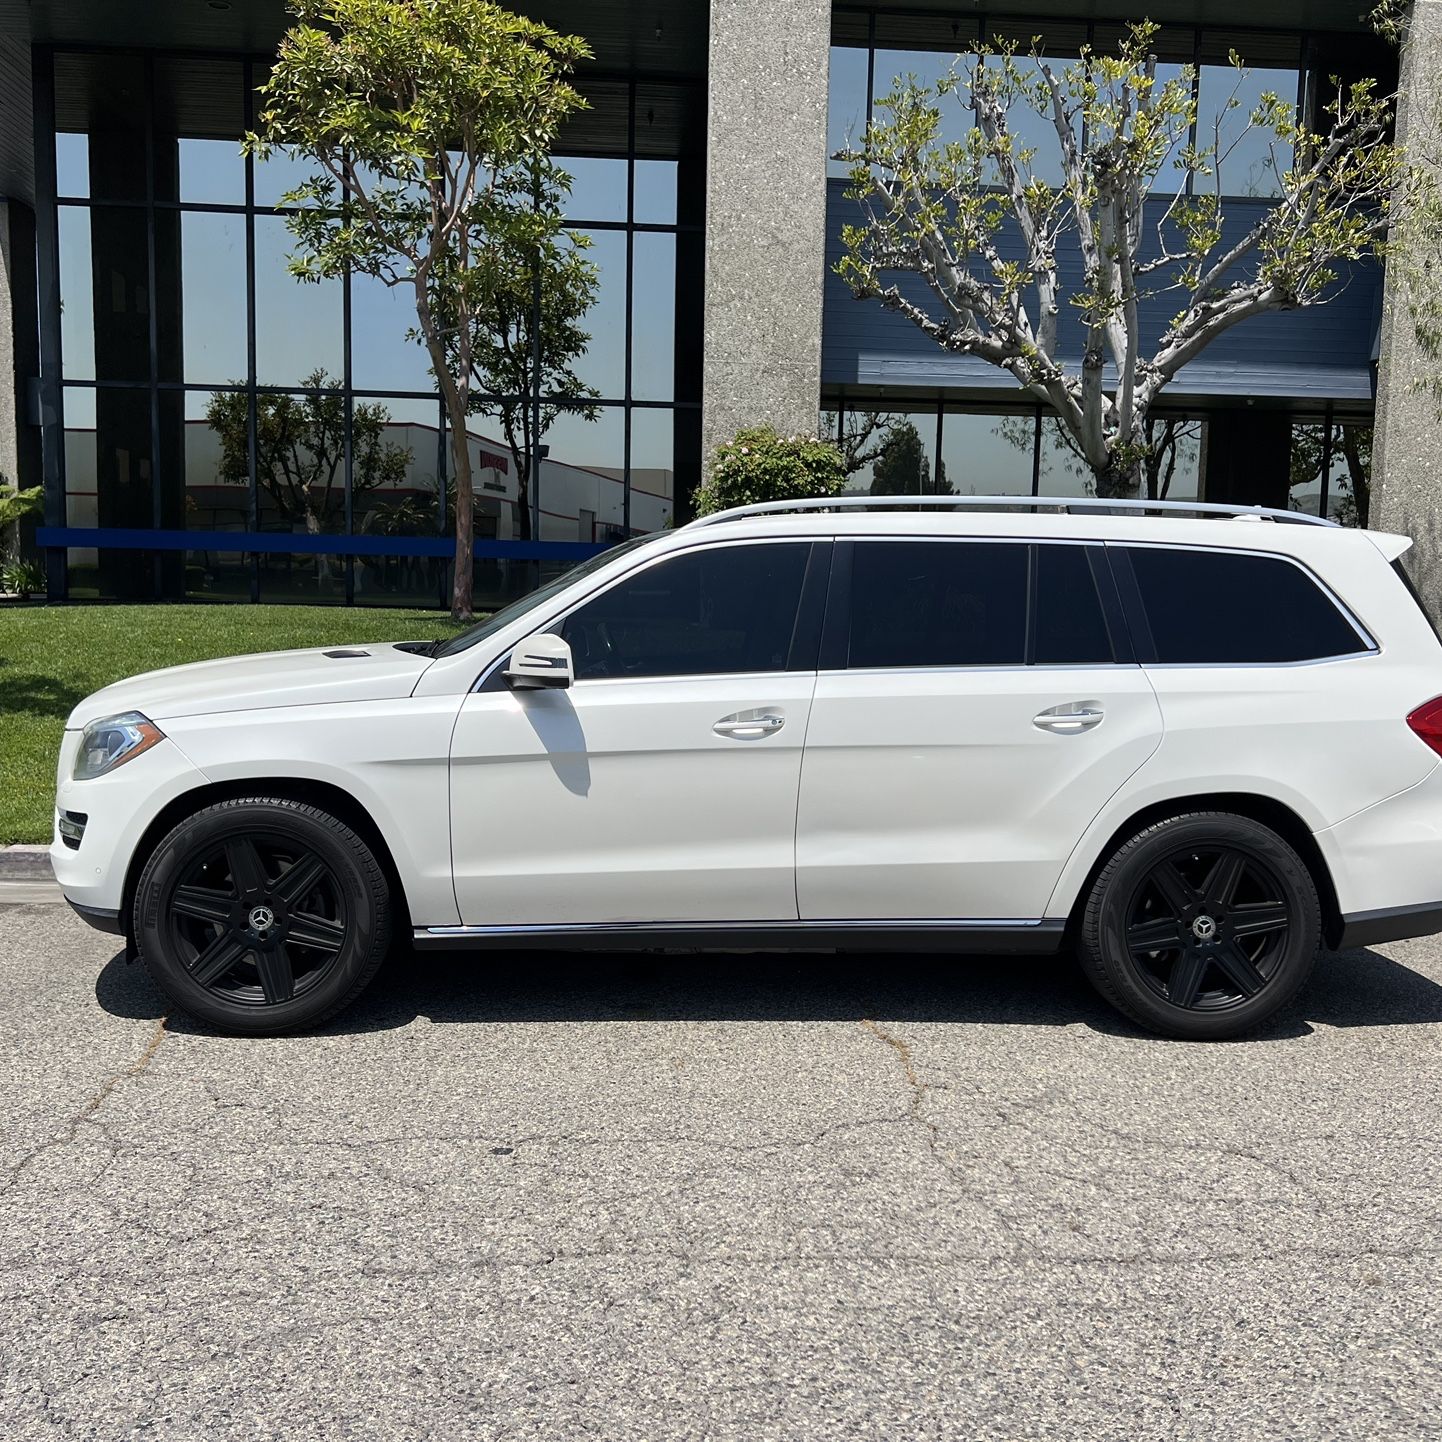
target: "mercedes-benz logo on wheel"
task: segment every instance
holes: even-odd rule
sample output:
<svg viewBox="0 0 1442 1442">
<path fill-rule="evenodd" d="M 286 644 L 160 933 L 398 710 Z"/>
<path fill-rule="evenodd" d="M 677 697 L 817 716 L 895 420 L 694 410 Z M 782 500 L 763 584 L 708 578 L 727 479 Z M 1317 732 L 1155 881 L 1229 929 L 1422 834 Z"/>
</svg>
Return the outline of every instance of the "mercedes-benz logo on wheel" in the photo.
<svg viewBox="0 0 1442 1442">
<path fill-rule="evenodd" d="M 250 911 L 248 920 L 251 929 L 257 932 L 264 932 L 268 930 L 274 925 L 275 917 L 272 909 L 264 905 L 257 905 Z"/>
<path fill-rule="evenodd" d="M 1192 928 L 1194 935 L 1199 941 L 1206 942 L 1215 938 L 1218 930 L 1218 925 L 1214 918 L 1208 915 L 1200 915 L 1193 921 Z"/>
</svg>

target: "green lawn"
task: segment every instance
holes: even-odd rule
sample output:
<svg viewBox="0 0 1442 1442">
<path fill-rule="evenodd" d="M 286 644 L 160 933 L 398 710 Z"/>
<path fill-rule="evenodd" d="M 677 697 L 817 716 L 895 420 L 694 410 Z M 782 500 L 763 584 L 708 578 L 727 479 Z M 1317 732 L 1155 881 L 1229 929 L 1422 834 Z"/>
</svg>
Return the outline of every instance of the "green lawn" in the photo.
<svg viewBox="0 0 1442 1442">
<path fill-rule="evenodd" d="M 117 680 L 156 668 L 233 654 L 325 645 L 444 637 L 459 628 L 448 617 L 434 611 L 250 605 L 167 605 L 159 606 L 83 606 L 0 609 L 0 842 L 50 842 L 55 774 L 61 732 L 68 712 L 86 695 Z"/>
</svg>

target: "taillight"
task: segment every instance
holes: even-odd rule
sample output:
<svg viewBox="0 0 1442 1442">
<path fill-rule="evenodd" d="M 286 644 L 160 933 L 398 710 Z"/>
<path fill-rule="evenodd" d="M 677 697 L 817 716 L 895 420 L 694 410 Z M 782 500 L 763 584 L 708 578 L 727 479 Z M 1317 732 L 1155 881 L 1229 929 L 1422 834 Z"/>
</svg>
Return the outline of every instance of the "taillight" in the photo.
<svg viewBox="0 0 1442 1442">
<path fill-rule="evenodd" d="M 1437 754 L 1442 755 L 1442 697 L 1437 697 L 1414 709 L 1406 718 L 1408 726 L 1419 738 Z"/>
</svg>

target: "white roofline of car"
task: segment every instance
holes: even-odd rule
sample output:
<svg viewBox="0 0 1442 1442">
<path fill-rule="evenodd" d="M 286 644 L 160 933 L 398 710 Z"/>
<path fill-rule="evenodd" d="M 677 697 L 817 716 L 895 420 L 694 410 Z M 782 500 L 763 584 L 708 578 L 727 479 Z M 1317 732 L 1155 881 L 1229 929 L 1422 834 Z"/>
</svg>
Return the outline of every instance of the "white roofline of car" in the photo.
<svg viewBox="0 0 1442 1442">
<path fill-rule="evenodd" d="M 786 513 L 892 509 L 1048 511 L 1064 514 L 1093 511 L 1107 516 L 1160 514 L 1165 516 L 1222 517 L 1243 520 L 1340 528 L 1334 520 L 1294 511 L 1256 506 L 1241 506 L 1202 502 L 1083 497 L 967 496 L 910 496 L 878 497 L 867 495 L 812 498 L 758 503 L 732 508 L 701 517 L 679 529 L 686 531 L 741 519 Z"/>
</svg>

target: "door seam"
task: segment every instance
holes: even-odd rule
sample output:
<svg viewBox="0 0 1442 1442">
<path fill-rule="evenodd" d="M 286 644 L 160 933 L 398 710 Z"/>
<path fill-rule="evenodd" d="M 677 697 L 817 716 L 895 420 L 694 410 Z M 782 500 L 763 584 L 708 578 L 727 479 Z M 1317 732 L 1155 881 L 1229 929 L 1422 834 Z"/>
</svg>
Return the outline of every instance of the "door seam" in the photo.
<svg viewBox="0 0 1442 1442">
<path fill-rule="evenodd" d="M 820 674 L 819 670 L 812 673 L 812 689 L 808 703 L 806 724 L 803 730 L 798 767 L 796 795 L 793 823 L 792 861 L 793 887 L 793 903 L 798 922 L 802 919 L 799 898 L 799 817 L 806 760 L 806 752 L 810 724 L 814 710 Z"/>
</svg>

